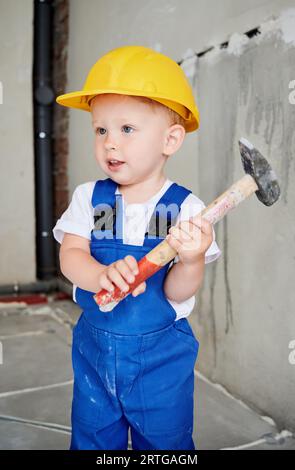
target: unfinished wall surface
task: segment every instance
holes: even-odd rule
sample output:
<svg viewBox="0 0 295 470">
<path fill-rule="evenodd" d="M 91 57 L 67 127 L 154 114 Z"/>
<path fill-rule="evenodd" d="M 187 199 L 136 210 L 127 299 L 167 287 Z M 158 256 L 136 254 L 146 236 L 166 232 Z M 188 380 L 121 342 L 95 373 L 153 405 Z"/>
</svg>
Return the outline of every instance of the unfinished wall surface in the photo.
<svg viewBox="0 0 295 470">
<path fill-rule="evenodd" d="M 14 0 L 10 1 L 0 0 L 0 40 L 1 44 L 0 53 L 0 78 L 3 101 L 0 105 L 0 147 L 1 151 L 0 164 L 0 195 L 1 199 L 0 210 L 0 238 L 1 242 L 0 273 L 0 284 L 8 284 L 16 282 L 30 282 L 35 280 L 35 217 L 34 184 L 33 122 L 32 90 L 33 26 L 33 2 L 29 0 L 22 1 Z"/>
<path fill-rule="evenodd" d="M 274 206 L 266 207 L 254 195 L 222 221 L 216 228 L 218 242 L 224 256 L 208 270 L 205 282 L 194 317 L 194 327 L 201 344 L 199 367 L 205 374 L 277 421 L 279 425 L 294 428 L 295 404 L 294 399 L 295 377 L 295 366 L 289 362 L 289 343 L 295 339 L 294 293 L 295 265 L 295 226 L 294 222 L 295 204 L 295 193 L 294 184 L 295 104 L 291 97 L 290 81 L 295 80 L 295 9 L 281 16 L 278 20 L 268 22 L 262 26 L 260 35 L 250 39 L 240 36 L 232 37 L 227 49 L 213 50 L 199 60 L 197 78 L 203 129 L 199 135 L 199 172 L 200 192 L 208 202 L 244 175 L 238 148 L 238 139 L 243 136 L 252 142 L 268 160 L 277 174 L 281 187 L 281 198 Z"/>
</svg>

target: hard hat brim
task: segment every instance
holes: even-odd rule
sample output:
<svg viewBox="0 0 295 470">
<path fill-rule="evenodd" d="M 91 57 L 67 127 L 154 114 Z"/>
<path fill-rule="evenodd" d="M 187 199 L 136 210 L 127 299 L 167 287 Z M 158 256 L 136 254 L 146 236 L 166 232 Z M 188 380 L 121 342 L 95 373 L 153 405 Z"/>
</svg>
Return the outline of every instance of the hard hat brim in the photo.
<svg viewBox="0 0 295 470">
<path fill-rule="evenodd" d="M 88 112 L 92 112 L 89 103 L 90 97 L 102 94 L 110 93 L 134 96 L 143 96 L 144 95 L 133 90 L 123 90 L 120 88 L 119 90 L 113 89 L 97 89 L 86 91 L 71 92 L 61 95 L 56 98 L 56 102 L 61 105 L 66 107 L 83 110 Z M 159 102 L 174 110 L 176 112 L 182 116 L 185 121 L 185 128 L 186 132 L 191 132 L 199 128 L 199 113 L 197 108 L 190 110 L 184 105 L 172 101 L 167 97 L 162 94 L 158 96 L 156 93 L 149 93 L 145 91 L 144 96 Z"/>
</svg>

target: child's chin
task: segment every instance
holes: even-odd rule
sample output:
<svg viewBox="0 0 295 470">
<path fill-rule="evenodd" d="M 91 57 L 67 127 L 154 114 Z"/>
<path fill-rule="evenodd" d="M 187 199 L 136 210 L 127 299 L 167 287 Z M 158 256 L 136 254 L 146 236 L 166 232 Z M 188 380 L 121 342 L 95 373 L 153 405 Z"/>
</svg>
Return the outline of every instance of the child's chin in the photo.
<svg viewBox="0 0 295 470">
<path fill-rule="evenodd" d="M 130 184 L 131 182 L 131 178 L 125 175 L 121 175 L 123 174 L 119 172 L 113 172 L 108 169 L 107 170 L 103 172 L 113 180 L 121 184 Z"/>
</svg>

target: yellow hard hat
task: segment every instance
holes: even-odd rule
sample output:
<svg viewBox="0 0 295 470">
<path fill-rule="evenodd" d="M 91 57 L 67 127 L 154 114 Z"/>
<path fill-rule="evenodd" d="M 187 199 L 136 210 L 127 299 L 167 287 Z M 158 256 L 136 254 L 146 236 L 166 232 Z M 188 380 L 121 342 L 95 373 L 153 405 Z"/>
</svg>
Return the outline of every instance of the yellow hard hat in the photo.
<svg viewBox="0 0 295 470">
<path fill-rule="evenodd" d="M 101 57 L 91 68 L 82 90 L 61 95 L 56 98 L 57 103 L 64 106 L 80 109 L 90 112 L 89 100 L 98 94 L 112 93 L 135 96 L 143 96 L 159 102 L 172 109 L 184 118 L 186 132 L 191 132 L 199 128 L 199 112 L 195 102 L 191 86 L 181 67 L 172 59 L 150 48 L 141 46 L 123 46 L 112 50 Z"/>
</svg>

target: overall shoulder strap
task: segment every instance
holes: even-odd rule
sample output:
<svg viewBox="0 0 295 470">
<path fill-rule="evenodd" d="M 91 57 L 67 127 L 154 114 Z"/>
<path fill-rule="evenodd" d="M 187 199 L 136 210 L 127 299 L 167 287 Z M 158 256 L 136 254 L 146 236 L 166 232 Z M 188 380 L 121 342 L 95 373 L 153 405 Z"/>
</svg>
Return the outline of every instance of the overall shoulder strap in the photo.
<svg viewBox="0 0 295 470">
<path fill-rule="evenodd" d="M 95 208 L 98 204 L 103 203 L 107 204 L 111 206 L 114 206 L 115 202 L 115 192 L 117 187 L 117 183 L 116 183 L 110 178 L 106 178 L 108 179 L 101 180 L 97 180 L 95 184 L 92 196 L 92 206 Z"/>
<path fill-rule="evenodd" d="M 122 216 L 122 199 L 121 195 L 116 195 L 117 184 L 110 178 L 106 178 L 108 179 L 96 181 L 91 200 L 94 211 L 94 228 L 92 231 L 92 239 L 111 239 L 116 238 L 121 241 L 123 237 Z"/>
<path fill-rule="evenodd" d="M 192 191 L 174 182 L 167 190 L 158 202 L 151 217 L 145 237 L 165 238 L 167 234 L 170 227 L 174 225 L 180 211 L 181 205 L 186 198 Z"/>
</svg>

